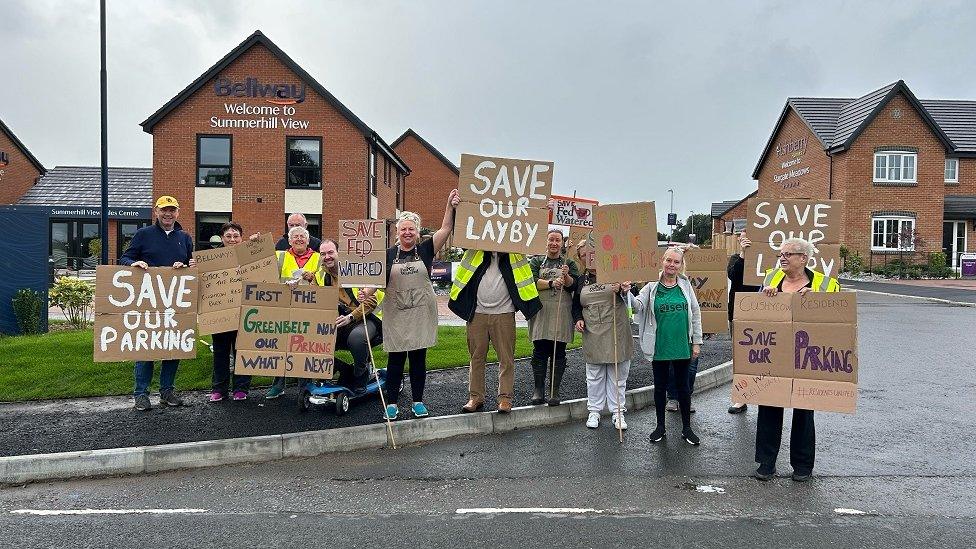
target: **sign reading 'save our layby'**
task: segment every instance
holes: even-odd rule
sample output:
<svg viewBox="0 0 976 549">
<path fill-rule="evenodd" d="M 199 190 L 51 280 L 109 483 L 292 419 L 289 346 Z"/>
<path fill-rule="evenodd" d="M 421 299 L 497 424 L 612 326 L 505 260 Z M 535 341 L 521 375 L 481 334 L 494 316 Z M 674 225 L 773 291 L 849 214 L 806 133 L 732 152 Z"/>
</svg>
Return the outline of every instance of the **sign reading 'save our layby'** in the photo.
<svg viewBox="0 0 976 549">
<path fill-rule="evenodd" d="M 766 270 L 777 266 L 778 258 L 783 242 L 788 238 L 797 237 L 807 240 L 815 247 L 815 254 L 809 258 L 808 267 L 830 276 L 836 276 L 840 263 L 840 235 L 843 202 L 838 200 L 787 200 L 752 198 L 747 201 L 747 215 L 746 234 L 753 244 L 742 251 L 745 264 L 743 283 L 749 285 L 761 285 Z"/>
<path fill-rule="evenodd" d="M 97 266 L 94 306 L 94 362 L 105 362 L 194 358 L 196 354 L 196 320 L 198 293 L 198 274 L 195 268 L 156 268 L 142 269 L 129 266 L 105 266 Z"/>
<path fill-rule="evenodd" d="M 386 226 L 384 220 L 339 220 L 339 230 L 337 266 L 340 284 L 344 287 L 368 287 L 381 288 L 386 286 Z"/>
<path fill-rule="evenodd" d="M 460 202 L 456 209 L 454 232 L 454 245 L 467 249 L 528 254 L 545 254 L 549 212 L 548 203 L 552 186 L 553 162 L 513 159 L 462 154 L 459 181 Z"/>
<path fill-rule="evenodd" d="M 595 260 L 598 279 L 601 283 L 617 283 L 629 281 L 653 281 L 658 279 L 660 268 L 660 255 L 657 244 L 657 234 L 655 208 L 653 201 L 636 203 L 600 205 L 596 207 L 593 234 L 595 246 Z"/>
<path fill-rule="evenodd" d="M 262 375 L 322 379 L 331 379 L 333 375 L 338 295 L 338 288 L 309 285 L 291 285 L 274 283 L 244 282 L 241 300 L 241 318 L 236 345 L 235 373 L 242 375 Z"/>
</svg>

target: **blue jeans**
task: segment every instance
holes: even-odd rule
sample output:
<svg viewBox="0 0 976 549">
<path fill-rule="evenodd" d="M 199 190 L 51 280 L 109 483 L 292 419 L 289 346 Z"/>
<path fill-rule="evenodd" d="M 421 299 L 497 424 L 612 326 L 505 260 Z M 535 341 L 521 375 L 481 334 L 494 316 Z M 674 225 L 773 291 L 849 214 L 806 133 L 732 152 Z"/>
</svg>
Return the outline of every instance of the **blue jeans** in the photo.
<svg viewBox="0 0 976 549">
<path fill-rule="evenodd" d="M 134 369 L 135 385 L 134 396 L 145 395 L 149 395 L 149 387 L 153 377 L 154 361 L 136 361 Z M 175 380 L 178 366 L 180 361 L 176 359 L 174 360 L 165 360 L 161 361 L 160 379 L 160 390 L 161 394 L 173 391 L 175 387 Z"/>
<path fill-rule="evenodd" d="M 688 378 L 689 395 L 693 394 L 694 383 L 698 369 L 699 361 L 699 357 L 690 359 L 688 370 Z M 678 399 L 675 381 L 676 377 L 672 369 L 670 373 L 667 389 L 667 398 L 670 400 L 676 400 Z"/>
</svg>

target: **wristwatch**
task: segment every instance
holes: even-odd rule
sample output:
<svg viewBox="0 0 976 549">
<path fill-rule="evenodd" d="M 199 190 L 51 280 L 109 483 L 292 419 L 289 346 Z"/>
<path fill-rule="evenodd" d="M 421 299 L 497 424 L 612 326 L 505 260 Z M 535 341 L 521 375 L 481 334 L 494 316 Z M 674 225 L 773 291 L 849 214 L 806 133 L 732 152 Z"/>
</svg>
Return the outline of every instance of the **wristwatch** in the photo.
<svg viewBox="0 0 976 549">
<path fill-rule="evenodd" d="M 549 289 L 551 289 L 553 288 L 553 284 L 554 280 L 552 279 L 551 279 L 548 281 L 549 285 Z"/>
</svg>

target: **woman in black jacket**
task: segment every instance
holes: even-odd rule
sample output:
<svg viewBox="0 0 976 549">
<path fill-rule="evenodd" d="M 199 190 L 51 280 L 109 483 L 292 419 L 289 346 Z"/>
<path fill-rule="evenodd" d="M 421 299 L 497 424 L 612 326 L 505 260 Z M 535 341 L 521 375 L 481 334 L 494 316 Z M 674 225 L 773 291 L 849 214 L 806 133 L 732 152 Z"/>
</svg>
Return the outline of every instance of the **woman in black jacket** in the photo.
<svg viewBox="0 0 976 549">
<path fill-rule="evenodd" d="M 727 268 L 727 273 L 730 280 L 729 302 L 728 311 L 730 329 L 731 329 L 734 312 L 735 292 L 758 292 L 761 288 L 758 286 L 747 285 L 743 284 L 744 276 L 745 263 L 741 254 L 743 250 L 751 245 L 751 241 L 747 238 L 745 230 L 742 230 L 738 236 L 740 252 L 731 256 Z M 729 414 L 738 414 L 746 411 L 747 407 L 745 403 L 738 403 L 732 402 L 728 410 Z"/>
</svg>

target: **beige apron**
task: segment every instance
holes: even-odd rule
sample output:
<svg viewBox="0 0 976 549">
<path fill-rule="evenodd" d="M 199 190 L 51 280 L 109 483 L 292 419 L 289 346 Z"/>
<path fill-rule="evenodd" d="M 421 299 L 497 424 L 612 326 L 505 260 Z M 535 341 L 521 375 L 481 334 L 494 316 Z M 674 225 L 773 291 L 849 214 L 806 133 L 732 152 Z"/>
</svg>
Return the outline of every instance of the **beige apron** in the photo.
<svg viewBox="0 0 976 549">
<path fill-rule="evenodd" d="M 616 323 L 617 345 L 616 357 L 618 363 L 633 358 L 633 338 L 626 304 L 617 297 L 610 284 L 590 284 L 581 289 L 580 299 L 585 327 L 583 334 L 583 353 L 584 361 L 589 364 L 614 364 L 613 323 L 613 314 L 616 313 Z"/>
<path fill-rule="evenodd" d="M 410 261 L 393 263 L 390 273 L 390 278 L 383 305 L 383 347 L 386 352 L 402 352 L 433 347 L 437 342 L 438 312 L 436 300 L 426 266 L 420 258 Z"/>
<path fill-rule="evenodd" d="M 539 297 L 543 307 L 528 323 L 530 341 L 548 340 L 569 343 L 573 341 L 574 336 L 572 314 L 572 293 L 567 291 L 554 288 L 539 290 Z M 539 280 L 547 280 L 559 277 L 561 273 L 561 261 L 559 267 L 540 267 Z M 558 326 L 556 320 L 558 308 Z"/>
</svg>

